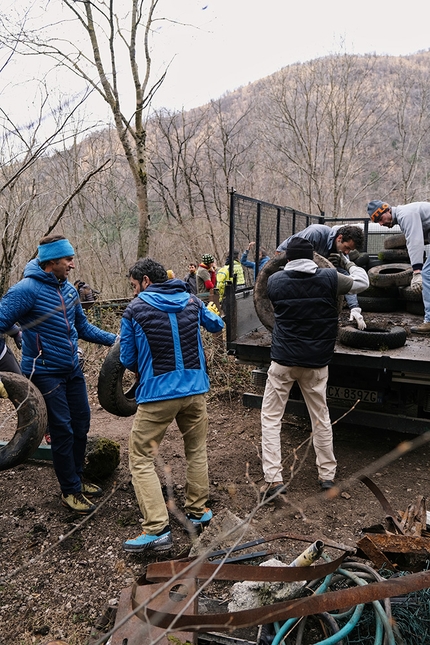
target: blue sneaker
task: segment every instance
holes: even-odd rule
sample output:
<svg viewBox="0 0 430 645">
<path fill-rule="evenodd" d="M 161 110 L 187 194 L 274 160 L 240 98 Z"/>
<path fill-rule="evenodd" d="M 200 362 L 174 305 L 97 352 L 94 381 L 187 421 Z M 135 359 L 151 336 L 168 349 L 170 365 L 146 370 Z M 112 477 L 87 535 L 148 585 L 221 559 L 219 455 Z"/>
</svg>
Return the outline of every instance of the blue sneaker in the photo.
<svg viewBox="0 0 430 645">
<path fill-rule="evenodd" d="M 202 516 L 198 518 L 193 514 L 187 514 L 186 516 L 189 522 L 191 523 L 192 527 L 197 534 L 200 534 L 204 527 L 208 526 L 213 516 L 211 509 L 205 508 Z"/>
<path fill-rule="evenodd" d="M 130 552 L 134 552 L 136 553 L 150 550 L 155 551 L 165 551 L 171 549 L 173 545 L 171 532 L 169 527 L 165 527 L 159 534 L 153 535 L 148 534 L 145 532 L 133 539 L 125 541 L 122 546 L 125 551 Z"/>
</svg>

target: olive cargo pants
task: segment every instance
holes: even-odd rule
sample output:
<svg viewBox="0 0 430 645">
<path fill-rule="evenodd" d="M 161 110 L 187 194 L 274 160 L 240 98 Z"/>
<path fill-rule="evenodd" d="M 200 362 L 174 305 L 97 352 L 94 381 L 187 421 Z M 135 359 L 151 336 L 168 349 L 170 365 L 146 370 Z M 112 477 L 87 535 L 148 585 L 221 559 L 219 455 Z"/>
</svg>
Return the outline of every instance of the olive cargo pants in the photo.
<svg viewBox="0 0 430 645">
<path fill-rule="evenodd" d="M 191 513 L 199 517 L 203 514 L 209 491 L 206 439 L 207 439 L 208 420 L 205 395 L 200 394 L 180 398 L 139 404 L 132 427 L 129 442 L 129 462 L 133 485 L 139 506 L 144 518 L 142 529 L 149 534 L 157 534 L 169 524 L 168 513 L 162 492 L 160 481 L 156 473 L 154 462 L 166 431 L 174 418 L 183 437 L 186 462 L 185 513 Z"/>
</svg>

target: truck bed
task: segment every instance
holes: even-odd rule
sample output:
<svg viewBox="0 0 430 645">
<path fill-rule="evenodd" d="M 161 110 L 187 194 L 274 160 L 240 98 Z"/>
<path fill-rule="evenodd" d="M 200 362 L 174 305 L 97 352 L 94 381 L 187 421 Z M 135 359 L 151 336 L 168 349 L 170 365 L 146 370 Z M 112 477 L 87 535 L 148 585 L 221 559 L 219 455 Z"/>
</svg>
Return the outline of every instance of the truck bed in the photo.
<svg viewBox="0 0 430 645">
<path fill-rule="evenodd" d="M 347 412 L 345 422 L 389 429 L 418 434 L 430 430 L 430 336 L 411 335 L 409 328 L 422 322 L 422 317 L 401 311 L 389 313 L 377 313 L 363 312 L 368 327 L 403 326 L 408 334 L 405 346 L 396 349 L 382 350 L 358 349 L 345 346 L 337 342 L 332 360 L 329 365 L 328 400 L 332 420 L 336 420 Z M 271 334 L 261 325 L 236 339 L 233 344 L 235 356 L 238 362 L 255 365 L 257 369 L 254 384 L 264 385 L 264 372 L 270 364 Z M 307 414 L 299 389 L 294 387 L 286 411 L 302 416 Z M 261 394 L 247 393 L 244 397 L 244 404 L 250 407 L 261 406 Z M 340 325 L 344 326 L 349 324 L 347 311 L 340 316 Z M 350 411 L 357 398 L 359 403 Z"/>
<path fill-rule="evenodd" d="M 385 328 L 391 326 L 401 326 L 405 328 L 408 334 L 406 344 L 402 347 L 395 349 L 380 351 L 381 350 L 358 349 L 345 346 L 337 342 L 331 364 L 342 365 L 368 366 L 372 365 L 394 370 L 401 370 L 430 373 L 430 336 L 424 336 L 414 335 L 409 332 L 410 327 L 422 323 L 422 317 L 403 312 L 375 313 L 363 313 L 368 326 Z M 261 324 L 253 330 L 237 338 L 234 342 L 236 359 L 241 362 L 253 364 L 260 366 L 268 366 L 270 362 L 270 356 L 271 334 Z M 349 324 L 347 314 L 342 313 L 340 319 L 340 325 L 344 326 Z"/>
</svg>

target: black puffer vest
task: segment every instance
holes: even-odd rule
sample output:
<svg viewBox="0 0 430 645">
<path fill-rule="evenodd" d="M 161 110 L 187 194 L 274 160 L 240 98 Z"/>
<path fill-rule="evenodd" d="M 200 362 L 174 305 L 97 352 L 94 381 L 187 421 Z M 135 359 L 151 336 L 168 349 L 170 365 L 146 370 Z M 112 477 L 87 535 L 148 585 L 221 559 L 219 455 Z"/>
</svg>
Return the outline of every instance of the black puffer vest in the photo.
<svg viewBox="0 0 430 645">
<path fill-rule="evenodd" d="M 316 273 L 312 274 L 296 271 L 280 271 L 272 275 L 268 280 L 267 293 L 274 306 L 275 324 L 272 337 L 271 359 L 282 365 L 308 367 L 322 367 L 327 365 L 331 359 L 336 339 L 338 322 L 337 301 L 337 285 L 338 281 L 336 269 L 317 269 Z"/>
</svg>

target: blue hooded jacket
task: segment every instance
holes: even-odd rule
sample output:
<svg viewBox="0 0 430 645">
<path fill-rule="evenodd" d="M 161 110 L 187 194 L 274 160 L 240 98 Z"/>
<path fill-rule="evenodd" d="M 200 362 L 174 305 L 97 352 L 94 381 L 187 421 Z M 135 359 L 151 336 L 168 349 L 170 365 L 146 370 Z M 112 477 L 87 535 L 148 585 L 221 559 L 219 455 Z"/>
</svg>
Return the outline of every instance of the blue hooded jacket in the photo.
<svg viewBox="0 0 430 645">
<path fill-rule="evenodd" d="M 136 400 L 139 404 L 153 401 L 173 399 L 207 392 L 209 388 L 209 381 L 200 330 L 200 325 L 212 333 L 222 331 L 224 324 L 220 317 L 213 313 L 194 295 L 190 293 L 188 285 L 176 278 L 162 283 L 151 284 L 130 303 L 123 315 L 120 341 L 121 347 L 120 360 L 125 367 L 139 374 L 140 382 L 136 391 Z"/>
<path fill-rule="evenodd" d="M 24 278 L 9 289 L 0 302 L 0 333 L 5 333 L 16 322 L 20 323 L 22 330 L 22 359 L 21 368 L 23 373 L 29 375 L 34 369 L 36 373 L 67 373 L 78 367 L 77 343 L 78 337 L 86 341 L 109 346 L 115 342 L 116 338 L 115 334 L 104 331 L 89 323 L 82 308 L 77 291 L 71 283 L 65 280 L 59 282 L 52 272 L 46 272 L 40 267 L 39 260 L 35 259 L 28 263 L 24 271 Z"/>
</svg>

